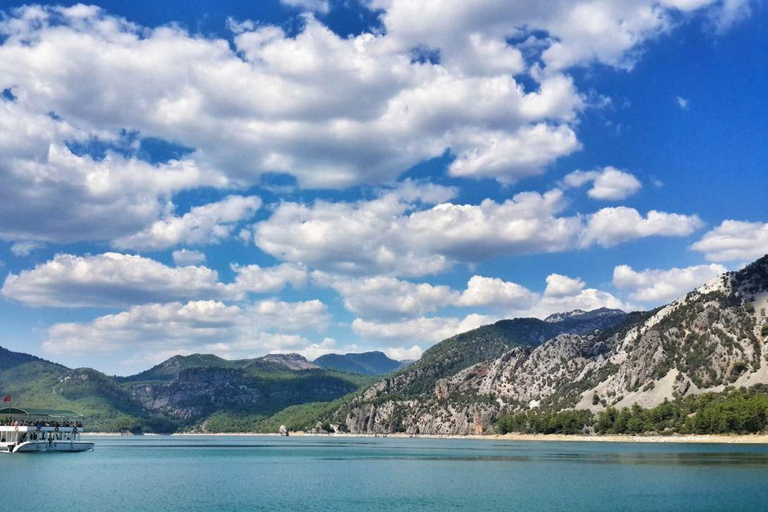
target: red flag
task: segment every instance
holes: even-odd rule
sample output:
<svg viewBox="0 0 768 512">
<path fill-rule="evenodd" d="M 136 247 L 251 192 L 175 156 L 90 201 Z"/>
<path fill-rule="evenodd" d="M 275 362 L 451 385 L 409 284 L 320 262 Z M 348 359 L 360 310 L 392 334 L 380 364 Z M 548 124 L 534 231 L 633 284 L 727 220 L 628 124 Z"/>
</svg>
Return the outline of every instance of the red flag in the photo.
<svg viewBox="0 0 768 512">
<path fill-rule="evenodd" d="M 8 395 L 7 395 L 3 397 L 3 402 L 9 402 L 11 401 L 11 397 Z"/>
</svg>

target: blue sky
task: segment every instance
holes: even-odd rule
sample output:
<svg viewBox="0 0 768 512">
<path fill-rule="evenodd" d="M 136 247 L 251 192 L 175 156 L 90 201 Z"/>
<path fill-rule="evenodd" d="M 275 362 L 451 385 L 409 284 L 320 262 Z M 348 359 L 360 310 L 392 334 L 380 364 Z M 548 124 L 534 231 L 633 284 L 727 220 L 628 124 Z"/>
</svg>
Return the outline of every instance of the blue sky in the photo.
<svg viewBox="0 0 768 512">
<path fill-rule="evenodd" d="M 604 307 L 645 310 L 670 301 L 717 275 L 768 253 L 766 198 L 768 45 L 763 2 L 744 0 L 585 1 L 556 2 L 544 10 L 535 2 L 489 2 L 478 7 L 459 2 L 289 0 L 261 2 L 232 1 L 59 3 L 54 6 L 5 1 L 0 19 L 0 243 L 0 345 L 76 366 L 91 366 L 110 373 L 130 374 L 177 353 L 209 352 L 232 358 L 259 356 L 269 352 L 299 352 L 311 358 L 323 353 L 380 349 L 399 359 L 414 358 L 440 339 L 500 318 Z"/>
</svg>

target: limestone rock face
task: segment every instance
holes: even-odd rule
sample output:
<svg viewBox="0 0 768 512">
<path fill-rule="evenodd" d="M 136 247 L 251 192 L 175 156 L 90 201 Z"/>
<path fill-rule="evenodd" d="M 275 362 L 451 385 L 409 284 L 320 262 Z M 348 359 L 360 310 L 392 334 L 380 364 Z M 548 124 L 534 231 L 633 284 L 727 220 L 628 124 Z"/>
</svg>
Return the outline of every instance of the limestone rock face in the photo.
<svg viewBox="0 0 768 512">
<path fill-rule="evenodd" d="M 617 324 L 602 324 L 602 330 L 580 329 L 561 330 L 542 343 L 525 343 L 466 367 L 417 363 L 406 371 L 381 381 L 353 399 L 335 413 L 335 419 L 344 421 L 349 431 L 378 433 L 397 432 L 443 434 L 469 434 L 490 431 L 494 422 L 502 414 L 534 408 L 557 410 L 574 408 L 600 410 L 606 407 L 655 406 L 667 399 L 708 391 L 721 391 L 726 385 L 745 386 L 768 382 L 768 357 L 765 347 L 768 332 L 768 255 L 740 271 L 724 274 L 667 306 L 651 312 L 631 314 Z M 589 322 L 602 316 L 576 312 L 549 317 L 546 322 L 555 324 L 575 321 L 586 314 Z M 481 332 L 477 339 L 461 340 L 465 347 L 480 346 L 488 332 Z M 440 345 L 457 346 L 457 340 L 452 338 L 436 346 L 437 352 L 450 356 L 457 351 L 439 349 Z"/>
</svg>

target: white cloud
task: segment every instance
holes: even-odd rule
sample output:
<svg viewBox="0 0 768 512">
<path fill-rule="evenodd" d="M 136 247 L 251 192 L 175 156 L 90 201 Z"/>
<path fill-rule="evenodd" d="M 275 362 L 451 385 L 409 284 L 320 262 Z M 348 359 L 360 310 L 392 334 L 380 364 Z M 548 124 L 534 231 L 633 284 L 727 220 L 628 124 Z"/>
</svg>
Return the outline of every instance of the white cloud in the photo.
<svg viewBox="0 0 768 512">
<path fill-rule="evenodd" d="M 30 241 L 26 241 L 24 242 L 20 242 L 14 243 L 11 247 L 11 251 L 14 256 L 20 257 L 27 256 L 34 251 L 45 247 L 45 243 Z"/>
<path fill-rule="evenodd" d="M 305 347 L 297 351 L 299 354 L 312 361 L 323 355 L 331 353 L 341 354 L 348 353 L 358 353 L 363 350 L 357 344 L 343 345 L 339 345 L 335 339 L 331 338 L 325 338 L 320 342 L 316 343 L 312 343 Z"/>
<path fill-rule="evenodd" d="M 722 222 L 719 226 L 704 234 L 703 238 L 692 245 L 692 249 L 704 253 L 707 260 L 712 261 L 751 261 L 768 254 L 768 223 L 727 220 Z"/>
<path fill-rule="evenodd" d="M 412 62 L 411 47 L 402 47 L 387 33 L 340 37 L 309 15 L 303 30 L 291 38 L 278 27 L 245 22 L 229 24 L 235 30 L 234 49 L 225 41 L 192 36 L 177 26 L 147 29 L 92 9 L 86 17 L 62 7 L 16 9 L 0 26 L 7 38 L 0 48 L 0 87 L 13 86 L 19 102 L 38 114 L 54 111 L 79 131 L 98 129 L 106 135 L 124 129 L 175 142 L 196 150 L 189 159 L 228 178 L 232 184 L 256 184 L 265 171 L 294 174 L 302 186 L 326 188 L 390 181 L 418 162 L 452 151 L 457 156 L 456 173 L 474 176 L 481 161 L 506 181 L 542 172 L 547 163 L 578 148 L 571 125 L 584 104 L 568 76 L 556 74 L 540 78 L 541 83 L 528 92 L 510 75 L 525 68 L 519 51 L 497 37 L 487 38 L 478 30 L 469 35 L 464 67 Z M 125 75 L 149 77 L 143 81 L 125 80 Z M 322 10 L 323 2 L 312 2 Z M 54 70 L 47 62 L 58 62 Z"/>
<path fill-rule="evenodd" d="M 414 345 L 409 348 L 397 347 L 386 348 L 382 350 L 387 356 L 398 361 L 413 360 L 418 360 L 424 352 L 418 345 Z"/>
<path fill-rule="evenodd" d="M 16 274 L 9 273 L 0 292 L 5 297 L 33 306 L 82 307 L 116 307 L 155 302 L 184 301 L 198 299 L 217 299 L 240 300 L 248 293 L 269 293 L 279 291 L 288 284 L 298 288 L 306 283 L 306 270 L 291 264 L 286 264 L 263 268 L 253 265 L 232 267 L 236 274 L 234 283 L 221 283 L 217 271 L 202 266 L 190 266 L 170 267 L 151 259 L 139 256 L 116 253 L 106 253 L 99 255 L 78 256 L 58 253 L 52 260 Z"/>
<path fill-rule="evenodd" d="M 619 200 L 624 199 L 638 192 L 643 186 L 636 177 L 630 173 L 609 166 L 597 171 L 575 171 L 565 176 L 564 180 L 564 184 L 569 187 L 580 187 L 588 183 L 593 183 L 588 192 L 589 197 L 600 200 Z"/>
<path fill-rule="evenodd" d="M 352 324 L 353 331 L 366 340 L 378 343 L 386 344 L 391 347 L 396 346 L 401 348 L 416 345 L 420 347 L 426 347 L 460 333 L 491 323 L 497 319 L 483 315 L 471 314 L 464 318 L 446 317 L 420 317 L 400 322 L 378 322 L 355 319 Z"/>
<path fill-rule="evenodd" d="M 634 209 L 623 207 L 602 209 L 591 215 L 558 216 L 567 205 L 560 190 L 553 190 L 544 194 L 529 192 L 520 193 L 503 203 L 487 200 L 478 205 L 443 203 L 427 209 L 422 205 L 406 203 L 394 193 L 386 193 L 377 199 L 352 203 L 316 201 L 313 205 L 285 202 L 277 206 L 272 216 L 254 227 L 256 246 L 283 261 L 302 263 L 315 268 L 341 274 L 394 274 L 404 276 L 417 276 L 444 271 L 458 261 L 474 263 L 496 256 L 561 252 L 594 245 L 609 246 L 635 239 L 653 236 L 686 236 L 702 225 L 698 217 L 651 211 L 645 218 Z"/>
<path fill-rule="evenodd" d="M 419 201 L 432 201 L 444 197 L 452 190 L 432 185 L 413 189 L 409 185 L 407 192 L 397 189 L 384 193 L 377 199 L 352 203 L 316 201 L 312 206 L 288 202 L 279 204 L 270 218 L 254 226 L 255 244 L 265 252 L 285 261 L 305 264 L 315 268 L 348 274 L 371 274 L 397 271 L 403 275 L 421 275 L 441 271 L 448 266 L 446 258 L 440 255 L 418 253 L 401 246 L 395 247 L 399 221 L 404 213 L 417 207 Z"/>
<path fill-rule="evenodd" d="M 218 273 L 205 267 L 168 267 L 156 261 L 138 256 L 115 253 L 106 253 L 95 256 L 77 256 L 58 253 L 52 260 L 16 274 L 8 274 L 2 288 L 2 295 L 29 305 L 67 307 L 96 306 L 109 307 L 130 305 L 147 302 L 170 301 L 182 299 L 218 297 L 225 292 L 224 285 L 218 282 Z"/>
<path fill-rule="evenodd" d="M 289 284 L 295 288 L 300 288 L 306 285 L 308 274 L 306 268 L 292 264 L 282 264 L 270 267 L 261 267 L 255 264 L 243 266 L 233 264 L 232 268 L 236 274 L 235 282 L 229 287 L 237 293 L 269 293 L 279 291 Z"/>
<path fill-rule="evenodd" d="M 349 311 L 365 318 L 386 319 L 411 317 L 433 312 L 456 301 L 459 295 L 447 286 L 436 286 L 426 283 L 414 283 L 383 276 L 361 279 L 350 279 L 316 272 L 313 277 L 316 283 L 333 288 L 343 297 L 345 308 Z"/>
<path fill-rule="evenodd" d="M 241 321 L 255 330 L 271 329 L 291 333 L 296 333 L 310 330 L 315 332 L 325 330 L 331 321 L 327 306 L 319 300 L 312 300 L 301 302 L 287 302 L 275 300 L 263 300 L 244 308 L 245 318 Z"/>
<path fill-rule="evenodd" d="M 616 207 L 614 208 L 605 208 L 589 216 L 585 231 L 582 237 L 582 246 L 588 246 L 594 244 L 604 247 L 610 247 L 631 240 L 653 236 L 662 236 L 679 237 L 688 236 L 704 225 L 697 215 L 692 216 L 662 212 L 652 210 L 644 217 L 635 210 L 627 207 Z"/>
<path fill-rule="evenodd" d="M 592 288 L 585 288 L 585 283 L 581 280 L 558 274 L 550 274 L 546 279 L 547 286 L 543 294 L 535 293 L 516 283 L 503 281 L 499 279 L 476 276 L 470 279 L 468 286 L 457 305 L 468 306 L 488 306 L 503 314 L 504 318 L 525 317 L 543 318 L 553 313 L 571 311 L 576 309 L 591 310 L 605 307 L 632 310 L 633 306 L 624 302 L 607 292 Z"/>
<path fill-rule="evenodd" d="M 638 272 L 626 265 L 615 266 L 613 277 L 613 283 L 617 288 L 633 291 L 630 295 L 631 300 L 658 304 L 671 301 L 678 298 L 727 271 L 724 266 L 717 264 L 710 264 L 665 270 L 647 269 Z"/>
<path fill-rule="evenodd" d="M 745 0 L 731 0 L 722 3 L 716 0 L 692 0 L 601 2 L 588 1 L 556 0 L 544 3 L 534 0 L 523 0 L 512 3 L 503 1 L 473 2 L 430 0 L 416 2 L 409 0 L 375 0 L 368 3 L 372 8 L 383 9 L 382 20 L 391 39 L 402 47 L 422 45 L 440 50 L 442 60 L 448 68 L 462 68 L 467 62 L 478 58 L 478 53 L 472 51 L 471 34 L 481 33 L 486 41 L 503 41 L 507 38 L 524 36 L 537 29 L 548 34 L 539 44 L 543 47 L 542 61 L 549 72 L 574 66 L 597 62 L 621 68 L 630 68 L 636 59 L 639 47 L 645 42 L 669 31 L 675 27 L 675 17 L 703 10 L 724 24 L 749 3 Z"/>
<path fill-rule="evenodd" d="M 688 110 L 689 106 L 689 100 L 680 96 L 676 96 L 676 102 L 679 108 L 683 110 Z"/>
<path fill-rule="evenodd" d="M 322 14 L 327 14 L 330 10 L 329 0 L 279 0 L 285 5 L 301 9 L 307 11 L 316 12 Z"/>
<path fill-rule="evenodd" d="M 547 285 L 545 291 L 545 296 L 550 297 L 565 297 L 577 295 L 581 292 L 585 285 L 584 281 L 578 278 L 574 279 L 564 275 L 558 274 L 550 274 L 546 279 Z"/>
<path fill-rule="evenodd" d="M 127 353 L 134 357 L 147 358 L 155 351 L 169 353 L 213 352 L 226 357 L 254 357 L 269 352 L 302 348 L 310 344 L 309 340 L 298 333 L 305 331 L 323 331 L 330 321 L 327 308 L 319 301 L 289 303 L 269 300 L 246 306 L 230 305 L 217 301 L 176 302 L 135 306 L 124 312 L 99 317 L 90 322 L 74 323 L 58 323 L 49 328 L 43 349 L 52 354 L 82 354 L 93 353 L 114 354 Z"/>
<path fill-rule="evenodd" d="M 456 303 L 457 305 L 470 307 L 475 306 L 489 306 L 497 309 L 516 310 L 528 309 L 536 299 L 536 295 L 524 287 L 516 283 L 504 281 L 500 279 L 480 276 L 473 276 L 469 281 L 466 289 Z"/>
<path fill-rule="evenodd" d="M 203 185 L 225 186 L 229 181 L 202 170 L 190 159 L 175 160 L 154 165 L 110 151 L 100 160 L 75 154 L 67 147 L 66 142 L 86 142 L 89 138 L 100 135 L 115 143 L 115 136 L 92 129 L 76 128 L 64 120 L 54 119 L 46 113 L 36 112 L 33 106 L 19 104 L 20 99 L 15 102 L 0 100 L 0 238 L 25 242 L 69 242 L 81 240 L 107 240 L 136 232 L 155 220 L 164 210 L 167 197 L 178 191 Z M 0 84 L 0 89 L 11 84 Z"/>
<path fill-rule="evenodd" d="M 519 311 L 513 316 L 528 317 L 534 317 L 542 319 L 551 314 L 555 313 L 572 311 L 577 309 L 587 311 L 602 308 L 621 309 L 625 311 L 631 311 L 637 309 L 631 304 L 623 301 L 609 293 L 598 289 L 590 288 L 586 288 L 573 295 L 559 296 L 544 296 L 530 309 L 526 311 Z"/>
<path fill-rule="evenodd" d="M 135 234 L 114 240 L 111 245 L 120 249 L 145 250 L 162 250 L 182 244 L 193 245 L 215 244 L 230 237 L 238 222 L 251 218 L 261 206 L 261 201 L 258 197 L 228 196 L 221 201 L 194 207 L 187 213 L 180 217 L 176 216 L 169 216 L 152 224 L 149 228 Z"/>
<path fill-rule="evenodd" d="M 723 28 L 748 12 L 747 0 L 655 1 L 605 2 L 557 0 L 544 6 L 539 0 L 475 2 L 377 0 L 365 3 L 381 11 L 382 30 L 349 37 L 338 36 L 308 13 L 299 32 L 288 36 L 279 26 L 230 21 L 234 42 L 189 33 L 176 24 L 148 29 L 94 7 L 27 6 L 8 10 L 0 21 L 0 89 L 11 88 L 16 100 L 0 100 L 0 238 L 12 241 L 70 242 L 119 240 L 114 247 L 167 247 L 185 239 L 181 219 L 166 219 L 168 201 L 178 192 L 205 186 L 232 189 L 259 184 L 264 173 L 287 173 L 296 177 L 301 187 L 334 188 L 389 182 L 419 162 L 450 152 L 455 158 L 448 171 L 455 176 L 491 177 L 507 183 L 543 172 L 549 163 L 580 148 L 574 128 L 587 103 L 566 72 L 569 67 L 597 62 L 618 67 L 631 68 L 645 42 L 671 30 L 682 16 L 704 13 Z M 125 133 L 165 140 L 193 150 L 179 159 L 153 165 L 134 157 L 136 140 L 126 140 Z M 71 147 L 97 140 L 111 147 L 103 159 L 74 153 Z M 284 0 L 305 9 L 327 13 L 326 0 Z M 411 58 L 415 47 L 436 51 L 440 62 L 430 63 Z M 199 244 L 220 239 L 210 233 Z"/>
<path fill-rule="evenodd" d="M 177 266 L 193 266 L 205 263 L 206 257 L 204 253 L 199 251 L 186 249 L 174 250 L 171 257 Z"/>
</svg>

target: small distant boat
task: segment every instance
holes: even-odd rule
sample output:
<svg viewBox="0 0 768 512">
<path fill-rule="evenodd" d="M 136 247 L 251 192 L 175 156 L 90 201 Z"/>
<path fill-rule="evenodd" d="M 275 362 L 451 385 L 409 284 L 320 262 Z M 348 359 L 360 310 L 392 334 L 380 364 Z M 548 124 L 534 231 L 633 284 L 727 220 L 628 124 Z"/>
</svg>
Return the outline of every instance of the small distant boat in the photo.
<svg viewBox="0 0 768 512">
<path fill-rule="evenodd" d="M 78 418 L 83 418 L 80 414 L 70 411 L 64 411 L 33 409 L 8 408 L 0 408 L 0 453 L 68 452 L 81 452 L 90 450 L 94 448 L 95 443 L 81 440 L 81 435 L 84 429 Z"/>
</svg>

